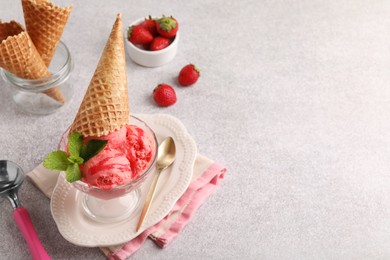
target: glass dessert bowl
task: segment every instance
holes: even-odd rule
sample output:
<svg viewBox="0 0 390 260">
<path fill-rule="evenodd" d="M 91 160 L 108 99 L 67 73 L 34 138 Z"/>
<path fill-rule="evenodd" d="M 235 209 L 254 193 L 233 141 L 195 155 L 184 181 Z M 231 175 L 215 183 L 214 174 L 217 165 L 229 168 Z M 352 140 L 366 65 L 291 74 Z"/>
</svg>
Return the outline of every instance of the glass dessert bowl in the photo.
<svg viewBox="0 0 390 260">
<path fill-rule="evenodd" d="M 131 216 L 138 207 L 140 198 L 140 188 L 151 172 L 153 172 L 157 156 L 158 143 L 154 132 L 145 122 L 134 116 L 130 116 L 130 125 L 135 126 L 143 130 L 143 136 L 151 141 L 151 155 L 150 159 L 147 163 L 137 175 L 135 179 L 131 179 L 129 182 L 118 185 L 112 184 L 105 186 L 97 186 L 89 184 L 85 181 L 83 170 L 82 173 L 83 175 L 82 180 L 71 183 L 78 191 L 77 197 L 81 200 L 82 208 L 86 216 L 98 222 L 107 223 L 111 223 L 121 221 Z M 60 150 L 67 150 L 68 137 L 69 133 L 69 128 L 62 136 L 58 148 Z M 99 173 L 104 175 L 106 170 L 104 168 L 99 169 Z M 87 173 L 91 175 L 96 173 Z"/>
</svg>

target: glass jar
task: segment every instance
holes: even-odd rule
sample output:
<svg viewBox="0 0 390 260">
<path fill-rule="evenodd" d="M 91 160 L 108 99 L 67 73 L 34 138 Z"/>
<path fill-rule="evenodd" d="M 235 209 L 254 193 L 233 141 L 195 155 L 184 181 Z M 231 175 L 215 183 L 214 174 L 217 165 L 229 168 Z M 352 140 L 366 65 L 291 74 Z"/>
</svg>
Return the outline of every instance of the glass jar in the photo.
<svg viewBox="0 0 390 260">
<path fill-rule="evenodd" d="M 49 69 L 51 77 L 32 80 L 20 78 L 5 70 L 1 70 L 1 75 L 4 80 L 12 90 L 12 97 L 17 107 L 25 112 L 35 114 L 51 114 L 68 104 L 73 96 L 73 86 L 69 79 L 73 68 L 73 64 L 70 52 L 66 45 L 60 41 L 50 64 Z"/>
</svg>

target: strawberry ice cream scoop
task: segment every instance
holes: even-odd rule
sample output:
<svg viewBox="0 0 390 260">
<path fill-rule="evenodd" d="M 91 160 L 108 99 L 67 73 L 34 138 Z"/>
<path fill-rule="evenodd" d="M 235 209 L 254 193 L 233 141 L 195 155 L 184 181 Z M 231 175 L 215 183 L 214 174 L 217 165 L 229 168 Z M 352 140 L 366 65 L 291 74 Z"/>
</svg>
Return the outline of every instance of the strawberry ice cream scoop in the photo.
<svg viewBox="0 0 390 260">
<path fill-rule="evenodd" d="M 116 186 L 126 184 L 138 178 L 148 166 L 153 157 L 153 143 L 145 133 L 144 130 L 134 125 L 126 125 L 120 129 L 107 135 L 92 139 L 108 140 L 107 146 L 98 154 L 89 160 L 81 167 L 82 175 L 82 180 L 90 186 L 96 186 L 102 189 L 109 190 Z"/>
</svg>

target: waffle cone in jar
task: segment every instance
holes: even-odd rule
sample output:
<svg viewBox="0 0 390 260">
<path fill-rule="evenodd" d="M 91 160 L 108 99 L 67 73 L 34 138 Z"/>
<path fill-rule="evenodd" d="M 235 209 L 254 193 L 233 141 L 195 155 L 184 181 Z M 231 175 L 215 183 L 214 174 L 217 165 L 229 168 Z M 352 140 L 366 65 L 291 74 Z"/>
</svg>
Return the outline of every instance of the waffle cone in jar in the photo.
<svg viewBox="0 0 390 260">
<path fill-rule="evenodd" d="M 51 75 L 29 36 L 22 26 L 18 23 L 14 21 L 6 23 L 0 23 L 0 66 L 18 77 L 26 79 L 37 79 L 50 77 Z M 64 104 L 66 101 L 60 90 L 56 87 L 44 91 L 44 93 L 61 103 Z"/>
<path fill-rule="evenodd" d="M 26 27 L 28 33 L 47 67 L 48 67 L 55 52 L 72 9 L 72 5 L 64 8 L 57 6 L 46 0 L 22 0 L 22 4 Z"/>
<path fill-rule="evenodd" d="M 124 48 L 124 41 L 122 31 L 121 15 L 119 13 L 114 24 L 110 35 L 103 52 L 80 107 L 69 132 L 70 134 L 77 131 L 86 137 L 90 136 L 97 137 L 108 134 L 116 130 L 129 123 L 129 114 L 128 89 L 126 71 L 126 64 Z"/>
</svg>

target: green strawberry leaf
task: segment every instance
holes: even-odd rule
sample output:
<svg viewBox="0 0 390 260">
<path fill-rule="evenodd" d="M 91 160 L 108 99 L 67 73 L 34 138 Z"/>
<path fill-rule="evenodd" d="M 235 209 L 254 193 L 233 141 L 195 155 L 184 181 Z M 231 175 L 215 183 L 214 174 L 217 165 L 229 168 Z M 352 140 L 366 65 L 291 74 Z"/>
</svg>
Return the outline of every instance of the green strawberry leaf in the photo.
<svg viewBox="0 0 390 260">
<path fill-rule="evenodd" d="M 173 29 L 176 28 L 177 24 L 175 20 L 171 18 L 173 17 L 167 17 L 163 16 L 163 17 L 157 20 L 159 27 L 163 30 L 169 32 Z"/>
<path fill-rule="evenodd" d="M 70 164 L 66 170 L 66 180 L 71 183 L 76 181 L 81 180 L 81 172 L 78 164 L 76 163 L 72 164 Z"/>
<path fill-rule="evenodd" d="M 48 169 L 50 170 L 63 171 L 67 170 L 67 169 L 69 165 L 68 156 L 66 152 L 62 151 L 56 151 L 51 153 L 46 156 L 43 162 L 43 166 Z"/>
<path fill-rule="evenodd" d="M 87 144 L 81 149 L 81 153 L 80 156 L 84 159 L 84 163 L 86 162 L 93 157 L 103 150 L 106 146 L 108 142 L 107 140 L 98 140 L 92 139 L 94 140 L 89 140 Z"/>
<path fill-rule="evenodd" d="M 133 30 L 133 27 L 135 26 L 129 26 L 127 30 L 127 39 L 129 40 L 131 36 L 131 34 Z"/>
</svg>

